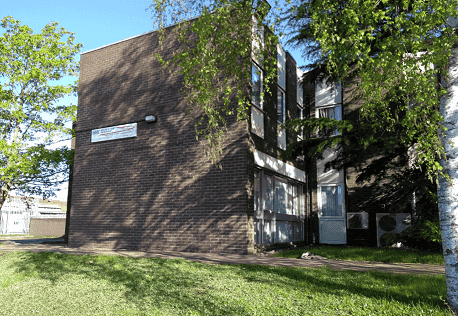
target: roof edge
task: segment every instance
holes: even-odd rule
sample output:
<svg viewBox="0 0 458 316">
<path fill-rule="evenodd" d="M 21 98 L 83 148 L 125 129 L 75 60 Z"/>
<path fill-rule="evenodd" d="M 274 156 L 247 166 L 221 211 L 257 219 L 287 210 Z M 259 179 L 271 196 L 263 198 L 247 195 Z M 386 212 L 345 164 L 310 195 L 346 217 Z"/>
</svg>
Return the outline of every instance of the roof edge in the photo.
<svg viewBox="0 0 458 316">
<path fill-rule="evenodd" d="M 80 55 L 83 55 L 87 53 L 91 52 L 108 47 L 109 46 L 113 45 L 129 40 L 142 36 L 152 33 L 156 32 L 160 29 L 155 29 L 157 30 L 154 30 L 143 33 L 136 35 L 108 44 L 92 49 L 89 50 L 85 52 L 80 53 Z M 182 22 L 177 22 L 179 23 L 175 23 L 164 28 L 166 29 L 177 25 Z M 191 21 L 196 19 L 200 17 L 198 16 L 185 21 Z"/>
</svg>

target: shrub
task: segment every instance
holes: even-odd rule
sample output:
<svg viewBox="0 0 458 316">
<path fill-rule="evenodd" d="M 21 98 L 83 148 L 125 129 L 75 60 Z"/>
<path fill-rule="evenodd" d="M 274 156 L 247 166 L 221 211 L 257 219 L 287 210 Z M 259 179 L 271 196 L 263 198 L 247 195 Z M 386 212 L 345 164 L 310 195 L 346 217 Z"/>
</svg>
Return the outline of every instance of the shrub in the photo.
<svg viewBox="0 0 458 316">
<path fill-rule="evenodd" d="M 441 238 L 439 222 L 434 220 L 434 221 L 427 220 L 425 221 L 420 221 L 418 220 L 413 222 L 411 226 L 399 234 L 399 241 L 403 243 L 405 246 L 423 251 L 436 252 L 442 252 L 442 242 Z"/>
<path fill-rule="evenodd" d="M 390 247 L 400 241 L 400 237 L 399 234 L 393 233 L 386 233 L 380 237 L 380 245 L 383 247 Z"/>
<path fill-rule="evenodd" d="M 440 224 L 438 220 L 432 221 L 427 220 L 427 221 L 423 222 L 426 227 L 421 230 L 421 233 L 423 237 L 427 240 L 438 243 L 442 243 L 441 232 Z"/>
</svg>

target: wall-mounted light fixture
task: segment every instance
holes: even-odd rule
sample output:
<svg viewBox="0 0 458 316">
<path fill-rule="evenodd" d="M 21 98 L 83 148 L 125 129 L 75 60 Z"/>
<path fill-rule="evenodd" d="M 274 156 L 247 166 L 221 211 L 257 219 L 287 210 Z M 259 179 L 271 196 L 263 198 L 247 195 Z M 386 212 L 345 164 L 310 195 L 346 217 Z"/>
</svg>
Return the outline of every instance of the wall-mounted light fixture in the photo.
<svg viewBox="0 0 458 316">
<path fill-rule="evenodd" d="M 156 116 L 152 115 L 149 115 L 145 117 L 145 121 L 148 123 L 158 122 L 157 121 L 157 120 Z"/>
</svg>

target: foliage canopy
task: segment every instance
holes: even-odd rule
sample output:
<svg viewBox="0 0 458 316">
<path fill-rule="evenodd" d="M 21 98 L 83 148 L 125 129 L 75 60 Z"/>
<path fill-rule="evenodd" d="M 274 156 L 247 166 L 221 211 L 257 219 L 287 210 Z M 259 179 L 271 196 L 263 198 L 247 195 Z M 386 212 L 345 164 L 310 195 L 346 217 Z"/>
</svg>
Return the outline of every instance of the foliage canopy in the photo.
<svg viewBox="0 0 458 316">
<path fill-rule="evenodd" d="M 317 129 L 329 132 L 323 138 L 313 137 L 291 147 L 290 152 L 306 149 L 305 155 L 318 156 L 327 147 L 337 146 L 341 149 L 335 160 L 327 165 L 337 169 L 353 167 L 360 172 L 357 181 L 361 183 L 375 177 L 373 184 L 381 198 L 370 199 L 365 203 L 389 205 L 393 209 L 409 209 L 409 197 L 415 191 L 421 210 L 417 209 L 417 214 L 423 214 L 429 220 L 431 213 L 437 215 L 436 184 L 440 176 L 450 179 L 443 172 L 438 160 L 445 154 L 441 139 L 441 124 L 443 120 L 439 112 L 441 100 L 446 95 L 446 82 L 441 78 L 446 78 L 450 55 L 450 50 L 456 39 L 454 32 L 447 24 L 448 17 L 456 17 L 457 1 L 352 1 L 316 0 L 307 2 L 297 2 L 293 14 L 286 18 L 287 25 L 295 30 L 289 41 L 297 46 L 304 48 L 303 54 L 310 57 L 308 80 L 313 81 L 321 77 L 327 77 L 330 82 L 343 81 L 347 88 L 347 103 L 362 105 L 357 113 L 348 112 L 341 122 L 324 118 L 320 119 L 310 118 L 300 121 L 290 122 L 290 126 L 299 126 L 315 137 Z M 338 137 L 325 137 L 337 127 L 341 133 Z"/>
<path fill-rule="evenodd" d="M 408 207 L 406 197 L 416 191 L 417 197 L 437 206 L 434 181 L 440 176 L 450 177 L 443 173 L 439 160 L 444 151 L 441 141 L 441 117 L 439 112 L 440 100 L 447 93 L 442 79 L 446 77 L 451 47 L 456 40 L 454 32 L 446 23 L 448 17 L 456 17 L 458 1 L 370 0 L 339 1 L 335 0 L 270 1 L 272 9 L 264 20 L 262 15 L 255 15 L 258 23 L 264 22 L 272 31 L 272 39 L 264 45 L 264 57 L 268 59 L 268 48 L 286 34 L 289 45 L 300 48 L 310 64 L 302 68 L 310 70 L 305 75 L 305 81 L 325 80 L 329 83 L 341 81 L 345 84 L 347 96 L 346 105 L 360 104 L 360 110 L 343 117 L 342 121 L 326 118 L 308 117 L 287 122 L 286 127 L 296 130 L 303 129 L 308 138 L 289 146 L 284 158 L 304 154 L 310 158 L 322 157 L 324 149 L 337 146 L 340 150 L 335 160 L 327 164 L 327 168 L 339 169 L 353 167 L 359 172 L 358 183 L 375 177 L 375 184 L 388 179 L 390 184 L 382 187 L 387 201 L 376 200 L 397 207 Z M 250 18 L 260 1 L 238 1 L 234 0 L 194 1 L 154 0 L 151 7 L 157 28 L 179 22 L 183 42 L 189 30 L 196 35 L 183 52 L 177 53 L 171 63 L 180 66 L 185 77 L 184 91 L 191 96 L 193 107 L 204 111 L 209 123 L 203 131 L 212 143 L 210 148 L 217 148 L 218 138 L 223 132 L 224 115 L 233 113 L 227 106 L 229 99 L 222 103 L 217 101 L 236 92 L 239 118 L 246 118 L 246 68 L 240 67 L 240 60 L 253 56 L 251 41 L 255 35 Z M 265 88 L 276 77 L 275 59 L 265 63 Z M 187 25 L 185 19 L 198 14 L 200 18 Z M 223 85 L 214 78 L 231 78 L 226 80 Z M 225 89 L 236 82 L 236 91 Z M 339 135 L 330 137 L 337 127 Z M 204 84 L 202 73 L 207 75 Z"/>
<path fill-rule="evenodd" d="M 151 7 L 155 24 L 161 34 L 161 44 L 164 40 L 165 27 L 178 23 L 174 31 L 179 40 L 183 45 L 183 50 L 174 52 L 172 60 L 164 60 L 160 54 L 155 57 L 166 67 L 178 64 L 180 73 L 184 76 L 183 92 L 189 105 L 190 114 L 200 117 L 196 127 L 197 135 L 203 134 L 208 141 L 208 153 L 213 162 L 217 162 L 222 149 L 220 143 L 226 129 L 226 117 L 235 114 L 239 120 L 247 119 L 247 110 L 251 104 L 247 96 L 248 91 L 247 83 L 251 75 L 251 58 L 256 55 L 262 62 L 264 70 L 264 85 L 267 89 L 263 93 L 269 93 L 268 83 L 276 79 L 276 56 L 267 52 L 266 47 L 275 47 L 278 41 L 277 36 L 271 32 L 259 32 L 255 30 L 264 29 L 263 22 L 273 26 L 279 19 L 278 15 L 262 20 L 269 9 L 260 2 L 255 11 L 251 1 L 220 0 L 208 2 L 196 1 L 171 1 L 155 0 Z M 237 104 L 230 104 L 233 99 L 237 99 Z M 251 45 L 254 40 L 259 45 Z M 196 20 L 191 18 L 200 15 Z"/>
<path fill-rule="evenodd" d="M 364 150 L 373 144 L 383 141 L 387 150 L 401 147 L 405 149 L 415 146 L 414 164 L 423 167 L 429 179 L 437 179 L 442 169 L 437 160 L 444 152 L 440 139 L 440 124 L 442 120 L 439 113 L 440 99 L 446 94 L 446 88 L 441 78 L 445 78 L 449 62 L 450 50 L 456 39 L 453 31 L 446 23 L 448 17 L 456 15 L 457 1 L 399 1 L 395 0 L 373 1 L 356 1 L 315 0 L 308 2 L 301 2 L 295 9 L 295 14 L 289 18 L 288 23 L 298 31 L 290 40 L 307 48 L 304 53 L 316 58 L 308 67 L 316 70 L 309 75 L 315 80 L 318 72 L 330 76 L 332 80 L 340 80 L 347 83 L 357 82 L 351 99 L 361 101 L 360 119 L 355 123 L 348 120 L 339 123 L 339 131 L 351 134 L 354 129 L 361 134 L 358 142 Z M 343 135 L 331 141 L 348 143 L 350 139 Z M 302 122 L 302 126 L 317 128 L 310 122 Z M 387 136 L 380 140 L 381 133 Z"/>
<path fill-rule="evenodd" d="M 50 84 L 68 75 L 77 75 L 79 67 L 74 58 L 82 48 L 82 44 L 76 44 L 74 34 L 58 27 L 58 22 L 51 22 L 43 28 L 41 33 L 34 34 L 32 29 L 9 16 L 0 21 L 2 27 L 5 31 L 0 38 L 0 183 L 1 189 L 0 208 L 11 190 L 21 193 L 42 195 L 45 199 L 52 195 L 57 185 L 66 181 L 68 166 L 72 162 L 73 152 L 67 148 L 51 149 L 50 145 L 59 137 L 71 134 L 71 128 L 66 127 L 66 123 L 75 119 L 76 105 L 68 103 L 62 98 L 77 92 L 77 82 L 67 85 Z"/>
</svg>

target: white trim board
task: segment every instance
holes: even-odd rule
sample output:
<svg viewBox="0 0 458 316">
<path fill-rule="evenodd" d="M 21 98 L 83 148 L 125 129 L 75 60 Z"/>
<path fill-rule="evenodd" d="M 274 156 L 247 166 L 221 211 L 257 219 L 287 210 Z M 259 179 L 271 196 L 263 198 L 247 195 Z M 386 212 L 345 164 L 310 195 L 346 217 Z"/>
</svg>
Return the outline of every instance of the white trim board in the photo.
<svg viewBox="0 0 458 316">
<path fill-rule="evenodd" d="M 301 182 L 306 182 L 305 172 L 297 168 L 268 155 L 259 151 L 255 150 L 254 153 L 254 160 L 256 165 L 273 171 L 283 175 Z"/>
</svg>

